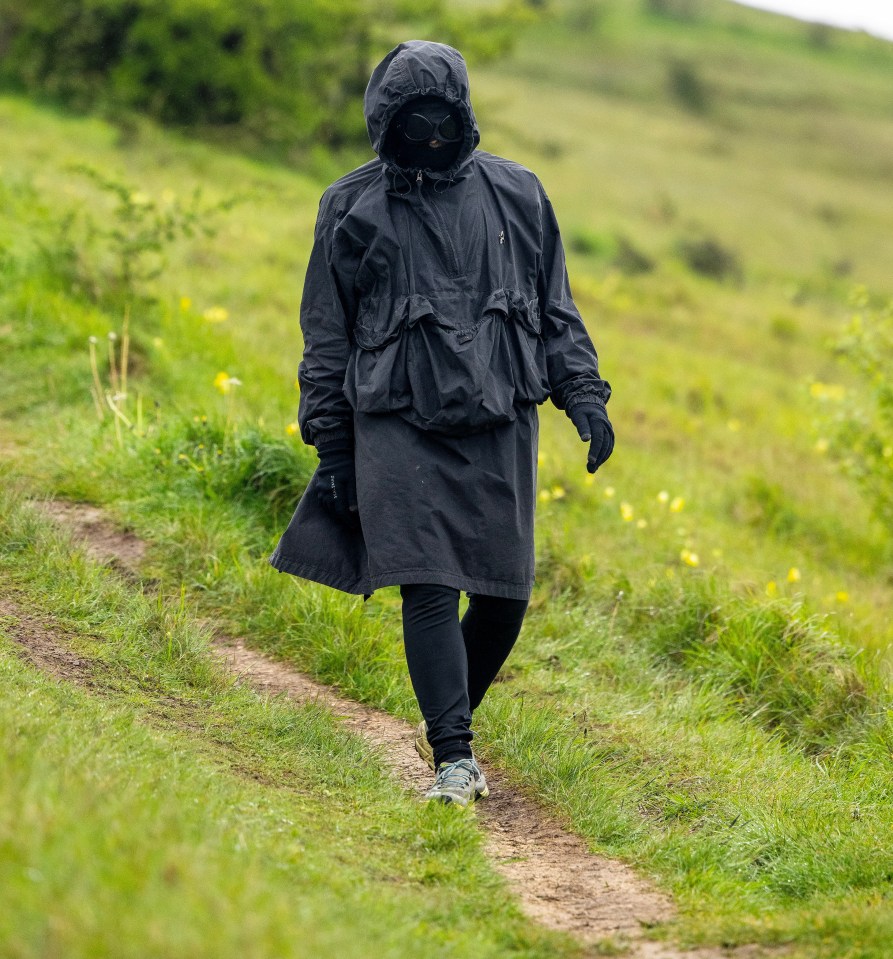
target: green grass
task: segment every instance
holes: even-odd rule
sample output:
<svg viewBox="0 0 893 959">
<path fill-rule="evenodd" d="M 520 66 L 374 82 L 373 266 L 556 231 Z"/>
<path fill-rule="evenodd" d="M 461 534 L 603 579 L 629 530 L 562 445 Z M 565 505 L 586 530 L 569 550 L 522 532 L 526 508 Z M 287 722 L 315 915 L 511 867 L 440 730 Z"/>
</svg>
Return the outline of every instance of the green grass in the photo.
<svg viewBox="0 0 893 959">
<path fill-rule="evenodd" d="M 885 957 L 891 934 L 889 836 L 891 786 L 889 537 L 850 483 L 816 446 L 826 405 L 809 392 L 813 381 L 860 385 L 834 361 L 827 342 L 847 319 L 852 284 L 867 283 L 876 299 L 889 296 L 889 159 L 893 128 L 885 92 L 893 46 L 834 33 L 829 47 L 816 47 L 803 25 L 712 1 L 698 21 L 682 23 L 638 15 L 634 4 L 612 4 L 598 31 L 570 30 L 562 19 L 522 42 L 512 61 L 473 70 L 473 95 L 486 149 L 518 159 L 541 174 L 566 235 L 598 238 L 568 255 L 571 282 L 613 388 L 616 453 L 594 479 L 585 473 L 585 449 L 561 411 L 542 406 L 537 584 L 520 643 L 476 720 L 480 752 L 546 799 L 595 847 L 633 863 L 677 896 L 681 922 L 662 933 L 685 942 L 786 942 L 801 957 Z M 173 596 L 183 587 L 190 615 L 211 615 L 256 646 L 401 717 L 418 713 L 403 661 L 397 588 L 381 589 L 367 602 L 272 571 L 266 561 L 316 461 L 285 428 L 295 418 L 301 281 L 322 182 L 140 126 L 136 138 L 120 143 L 113 128 L 4 96 L 0 207 L 0 415 L 9 467 L 4 484 L 98 502 L 151 543 L 145 573 Z M 364 750 L 321 717 L 283 706 L 282 717 L 306 716 L 280 758 L 261 721 L 247 733 L 202 665 L 203 640 L 183 615 L 184 656 L 170 663 L 155 649 L 150 684 L 138 680 L 146 644 L 161 635 L 145 601 L 69 555 L 7 495 L 1 552 L 4 572 L 45 613 L 63 617 L 72 634 L 125 630 L 127 641 L 83 646 L 103 669 L 103 704 L 74 691 L 59 736 L 98 709 L 139 710 L 138 736 L 166 736 L 159 755 L 184 749 L 272 776 L 277 789 L 314 792 L 313 782 L 344 798 L 367 796 L 380 842 L 353 815 L 335 816 L 341 830 L 413 876 L 434 868 L 438 847 L 398 851 L 405 830 L 429 828 L 405 796 L 383 810 L 391 786 L 374 763 L 358 794 L 331 766 L 297 763 L 303 750 Z M 220 219 L 216 237 L 176 243 L 167 269 L 132 312 L 134 386 L 143 396 L 148 433 L 121 439 L 91 409 L 87 337 L 122 330 L 120 305 L 108 297 L 96 303 L 72 282 L 83 268 L 57 225 L 66 210 L 106 202 L 89 182 L 66 171 L 69 161 L 88 161 L 154 196 L 201 186 L 210 201 L 251 186 L 255 197 Z M 485 954 L 507 934 L 520 954 L 563 954 L 502 906 L 475 925 L 470 913 L 493 882 L 483 865 L 460 912 L 460 955 L 478 936 Z M 705 231 L 736 252 L 744 270 L 739 283 L 694 275 L 677 256 L 679 240 Z M 710 109 L 696 114 L 673 99 L 665 78 L 671 55 L 691 62 L 708 90 Z M 656 261 L 654 271 L 626 275 L 609 261 L 615 231 Z M 440 899 L 401 953 L 438 941 L 450 913 Z M 369 935 L 391 928 L 406 932 L 396 894 L 377 898 Z M 319 859 L 325 878 L 366 889 L 365 854 L 349 865 Z M 330 849 L 329 819 L 307 812 L 303 829 L 322 857 Z M 213 695 L 221 713 L 188 734 L 177 724 Z M 292 889 L 286 876 L 259 917 L 275 932 L 276 900 Z M 353 898 L 342 914 L 324 912 L 319 935 L 357 914 Z M 188 811 L 186 773 L 182 792 L 164 804 L 175 822 Z M 188 820 L 207 836 L 231 820 L 217 815 Z M 244 383 L 227 397 L 212 386 L 222 370 Z M 238 891 L 209 882 L 206 892 L 232 902 Z M 479 839 L 463 831 L 454 848 L 467 853 Z M 246 797 L 269 787 L 234 777 Z M 121 918 L 145 935 L 144 912 Z M 230 313 L 220 324 L 203 317 L 215 305 Z M 109 812 L 85 817 L 100 833 Z M 299 899 L 313 906 L 315 892 L 302 885 Z M 265 825 L 249 831 L 262 849 Z"/>
<path fill-rule="evenodd" d="M 574 944 L 528 925 L 484 858 L 473 817 L 426 807 L 400 787 L 363 740 L 342 730 L 323 706 L 261 698 L 226 677 L 209 659 L 208 638 L 173 601 L 142 595 L 91 562 L 54 526 L 5 490 L 0 509 L 4 595 L 11 595 L 27 616 L 46 621 L 56 642 L 85 660 L 88 690 L 42 675 L 15 656 L 16 621 L 0 620 L 0 740 L 4 757 L 0 821 L 0 936 L 8 956 L 203 956 L 406 955 L 409 950 L 454 955 L 577 956 Z"/>
</svg>

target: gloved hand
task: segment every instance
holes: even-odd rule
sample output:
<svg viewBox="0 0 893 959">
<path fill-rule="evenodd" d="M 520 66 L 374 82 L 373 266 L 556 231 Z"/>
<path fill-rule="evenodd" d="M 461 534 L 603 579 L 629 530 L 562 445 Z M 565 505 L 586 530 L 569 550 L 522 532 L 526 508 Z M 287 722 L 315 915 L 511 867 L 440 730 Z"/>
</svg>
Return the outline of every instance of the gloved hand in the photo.
<svg viewBox="0 0 893 959">
<path fill-rule="evenodd" d="M 596 403 L 579 403 L 572 407 L 568 415 L 578 431 L 582 440 L 591 442 L 587 463 L 588 473 L 594 473 L 612 454 L 614 446 L 614 432 L 604 406 Z"/>
<path fill-rule="evenodd" d="M 359 527 L 359 517 L 356 488 L 354 445 L 352 438 L 345 440 L 334 440 L 316 449 L 320 463 L 315 475 L 315 491 L 319 504 L 347 526 Z"/>
</svg>

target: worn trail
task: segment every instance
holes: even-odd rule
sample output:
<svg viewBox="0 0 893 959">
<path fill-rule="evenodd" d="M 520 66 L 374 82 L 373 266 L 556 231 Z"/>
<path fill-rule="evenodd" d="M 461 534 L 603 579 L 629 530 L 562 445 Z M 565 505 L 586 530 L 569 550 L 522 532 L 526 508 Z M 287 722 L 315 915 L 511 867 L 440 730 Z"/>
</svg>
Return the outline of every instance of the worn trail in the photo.
<svg viewBox="0 0 893 959">
<path fill-rule="evenodd" d="M 684 951 L 642 939 L 642 929 L 673 918 L 673 902 L 624 863 L 591 853 L 583 840 L 567 830 L 535 801 L 522 795 L 499 770 L 482 764 L 492 791 L 490 797 L 470 807 L 484 831 L 487 855 L 508 880 L 528 916 L 545 926 L 571 934 L 587 944 L 610 938 L 630 942 L 628 955 L 637 959 L 713 959 L 764 955 L 755 949 Z M 211 648 L 224 665 L 262 694 L 284 694 L 299 702 L 318 701 L 377 748 L 402 785 L 420 794 L 429 786 L 433 774 L 413 750 L 411 725 L 384 712 L 352 701 L 336 690 L 248 647 L 242 639 L 216 635 Z M 144 550 L 143 543 L 132 534 L 117 530 L 95 507 L 84 504 L 34 500 L 35 505 L 74 531 L 98 561 L 111 564 L 133 577 Z M 27 616 L 8 600 L 2 600 L 0 613 L 20 621 L 16 637 L 28 654 L 41 667 L 71 678 L 80 666 L 46 626 Z"/>
</svg>

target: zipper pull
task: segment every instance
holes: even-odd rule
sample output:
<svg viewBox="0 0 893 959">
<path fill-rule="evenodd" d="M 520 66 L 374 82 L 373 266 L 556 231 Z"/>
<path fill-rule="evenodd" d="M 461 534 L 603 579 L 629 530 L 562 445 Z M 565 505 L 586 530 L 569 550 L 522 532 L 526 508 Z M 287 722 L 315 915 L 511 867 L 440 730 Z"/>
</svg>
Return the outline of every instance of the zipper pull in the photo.
<svg viewBox="0 0 893 959">
<path fill-rule="evenodd" d="M 421 186 L 423 178 L 422 170 L 420 169 L 419 168 L 417 175 L 416 181 L 419 186 Z"/>
</svg>

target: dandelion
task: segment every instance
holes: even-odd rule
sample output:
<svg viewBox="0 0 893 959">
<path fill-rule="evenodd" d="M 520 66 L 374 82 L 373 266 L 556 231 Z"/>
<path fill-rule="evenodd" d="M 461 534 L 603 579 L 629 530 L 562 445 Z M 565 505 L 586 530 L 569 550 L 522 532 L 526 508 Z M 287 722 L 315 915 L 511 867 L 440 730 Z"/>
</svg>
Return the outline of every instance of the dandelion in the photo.
<svg viewBox="0 0 893 959">
<path fill-rule="evenodd" d="M 818 453 L 823 454 L 827 452 L 829 448 L 829 442 L 827 438 L 819 438 L 815 444 L 814 448 Z"/>
<path fill-rule="evenodd" d="M 838 402 L 844 399 L 846 392 L 845 387 L 840 384 L 828 384 L 816 381 L 810 384 L 810 393 L 812 397 L 824 400 L 829 400 L 833 402 Z"/>
<path fill-rule="evenodd" d="M 800 581 L 801 577 L 800 570 L 796 567 L 792 567 L 788 570 L 787 577 L 787 581 L 792 583 Z"/>
<path fill-rule="evenodd" d="M 843 590 L 839 590 L 835 595 L 835 600 L 839 603 L 847 603 L 849 600 L 849 595 L 847 591 Z"/>
<path fill-rule="evenodd" d="M 680 512 L 684 508 L 685 502 L 684 498 L 680 496 L 675 496 L 669 505 L 670 511 L 675 512 Z"/>
<path fill-rule="evenodd" d="M 562 498 L 566 495 L 566 491 L 563 487 L 559 485 L 553 486 L 551 491 L 553 499 L 558 499 Z"/>
<path fill-rule="evenodd" d="M 592 486 L 595 482 L 596 478 L 594 474 L 587 473 L 584 479 L 584 484 Z"/>
<path fill-rule="evenodd" d="M 634 516 L 634 510 L 633 505 L 625 501 L 620 503 L 620 515 L 625 522 L 628 522 L 632 520 Z"/>
<path fill-rule="evenodd" d="M 772 580 L 766 584 L 765 592 L 767 596 L 772 597 L 777 596 L 778 592 L 778 587 L 776 581 Z"/>
<path fill-rule="evenodd" d="M 188 312 L 192 305 L 192 301 L 190 297 L 183 295 L 180 299 L 179 304 L 181 312 Z"/>
<path fill-rule="evenodd" d="M 615 488 L 611 486 L 607 486 L 603 492 L 604 497 L 608 499 L 615 497 Z"/>
<path fill-rule="evenodd" d="M 656 498 L 659 503 L 664 504 L 668 503 L 670 498 L 668 491 L 662 490 L 657 494 Z"/>
<path fill-rule="evenodd" d="M 219 391 L 225 395 L 230 393 L 233 387 L 242 385 L 240 380 L 231 376 L 226 372 L 223 371 L 218 373 L 214 380 L 214 385 Z"/>
<path fill-rule="evenodd" d="M 218 306 L 207 308 L 202 315 L 205 320 L 212 323 L 218 323 L 226 321 L 229 316 L 228 310 L 226 308 Z"/>
<path fill-rule="evenodd" d="M 692 551 L 688 547 L 681 549 L 680 556 L 680 560 L 687 565 L 691 567 L 697 567 L 699 564 L 699 557 L 697 553 Z"/>
<path fill-rule="evenodd" d="M 539 500 L 544 502 L 548 502 L 552 497 L 552 493 L 548 490 L 542 490 L 539 494 Z"/>
<path fill-rule="evenodd" d="M 298 378 L 297 377 L 294 381 L 294 387 L 299 393 L 300 391 L 300 382 Z"/>
<path fill-rule="evenodd" d="M 645 518 L 640 518 L 636 524 L 637 528 L 642 529 L 646 528 L 648 526 L 648 522 Z"/>
<path fill-rule="evenodd" d="M 299 430 L 299 424 L 296 422 L 292 422 L 287 424 L 285 428 L 287 435 L 292 436 L 298 434 Z"/>
</svg>

